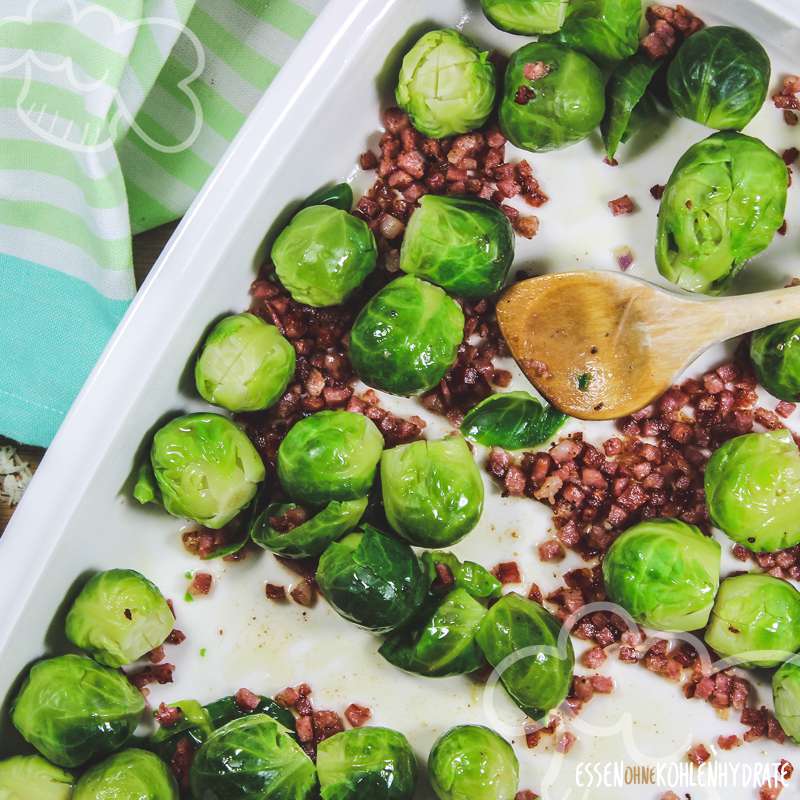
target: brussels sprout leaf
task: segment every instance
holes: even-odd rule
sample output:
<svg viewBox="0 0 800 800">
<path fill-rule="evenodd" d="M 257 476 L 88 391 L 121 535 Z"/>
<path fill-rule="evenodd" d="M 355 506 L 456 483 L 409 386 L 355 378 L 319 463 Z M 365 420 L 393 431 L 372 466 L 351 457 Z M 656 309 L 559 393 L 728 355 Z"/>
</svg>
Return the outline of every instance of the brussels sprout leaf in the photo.
<svg viewBox="0 0 800 800">
<path fill-rule="evenodd" d="M 250 530 L 253 541 L 260 546 L 286 558 L 317 558 L 330 543 L 339 539 L 356 526 L 367 508 L 368 497 L 352 500 L 332 501 L 316 513 L 310 516 L 306 509 L 294 503 L 270 503 L 261 514 L 254 515 Z M 293 518 L 296 527 L 282 529 Z"/>
<path fill-rule="evenodd" d="M 430 597 L 422 613 L 410 624 L 391 634 L 380 648 L 379 653 L 392 664 L 406 671 L 430 677 L 440 677 L 470 673 L 480 669 L 485 661 L 476 641 L 476 635 L 487 610 L 463 589 L 455 589 L 442 599 Z"/>
<path fill-rule="evenodd" d="M 452 553 L 440 551 L 435 552 L 426 552 L 422 554 L 422 562 L 431 585 L 439 578 L 437 565 L 443 565 L 449 570 L 453 577 L 455 587 L 463 589 L 476 599 L 500 598 L 502 586 L 499 580 L 481 565 L 471 561 L 462 562 Z"/>
<path fill-rule="evenodd" d="M 646 92 L 659 67 L 659 63 L 652 61 L 647 57 L 638 54 L 618 66 L 610 78 L 607 89 L 607 103 L 605 116 L 601 125 L 601 130 L 608 157 L 613 158 L 620 143 L 627 140 L 632 124 L 635 111 L 646 96 Z"/>
<path fill-rule="evenodd" d="M 290 712 L 279 705 L 269 697 L 261 696 L 258 706 L 250 712 L 244 711 L 236 702 L 234 696 L 227 696 L 209 704 L 205 707 L 215 729 L 220 727 L 233 720 L 251 713 L 265 714 L 291 730 L 294 728 L 294 717 Z"/>
<path fill-rule="evenodd" d="M 250 528 L 248 520 L 249 515 L 246 508 L 238 517 L 228 524 L 217 533 L 222 535 L 215 538 L 215 546 L 211 550 L 201 553 L 200 557 L 204 560 L 211 560 L 233 555 L 241 551 L 250 540 Z"/>
<path fill-rule="evenodd" d="M 153 503 L 160 503 L 160 493 L 151 464 L 149 455 L 144 458 L 137 471 L 137 478 L 134 485 L 133 494 L 134 498 L 141 504 Z"/>
<path fill-rule="evenodd" d="M 159 727 L 149 740 L 153 747 L 164 743 L 183 733 L 188 733 L 191 738 L 198 744 L 202 743 L 215 728 L 207 709 L 194 700 L 182 700 L 168 705 L 172 708 L 178 708 L 181 712 L 181 719 L 175 724 L 169 727 Z"/>
<path fill-rule="evenodd" d="M 353 204 L 353 193 L 349 184 L 345 183 L 340 183 L 333 186 L 327 186 L 320 189 L 310 195 L 303 203 L 302 208 L 317 205 L 328 205 L 349 212 Z"/>
<path fill-rule="evenodd" d="M 642 5 L 640 0 L 571 0 L 567 13 L 567 17 L 560 31 L 551 38 L 587 55 L 597 64 L 605 65 L 614 63 L 633 55 L 639 47 L 639 36 L 642 17 Z"/>
<path fill-rule="evenodd" d="M 466 414 L 461 426 L 461 431 L 468 438 L 486 446 L 496 446 L 511 450 L 518 450 L 541 444 L 551 438 L 567 420 L 567 416 L 549 406 L 544 406 L 529 393 L 521 391 L 491 395 Z"/>
<path fill-rule="evenodd" d="M 294 719 L 290 712 L 280 706 L 269 697 L 261 696 L 259 704 L 251 711 L 244 711 L 236 702 L 234 696 L 226 696 L 203 707 L 196 700 L 185 700 L 167 704 L 182 711 L 182 717 L 175 725 L 168 727 L 160 727 L 150 738 L 149 742 L 151 747 L 163 755 L 165 751 L 160 746 L 172 743 L 182 734 L 188 735 L 196 745 L 202 744 L 212 732 L 233 720 L 251 714 L 266 714 L 292 731 L 294 727 Z"/>
</svg>

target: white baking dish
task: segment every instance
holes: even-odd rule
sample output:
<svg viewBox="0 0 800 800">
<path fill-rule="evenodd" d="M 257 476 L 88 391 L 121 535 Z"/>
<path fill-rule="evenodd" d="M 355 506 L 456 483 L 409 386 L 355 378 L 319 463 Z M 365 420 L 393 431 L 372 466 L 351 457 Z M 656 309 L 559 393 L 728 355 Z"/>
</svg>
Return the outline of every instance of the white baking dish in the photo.
<svg viewBox="0 0 800 800">
<path fill-rule="evenodd" d="M 486 705 L 482 688 L 466 679 L 424 680 L 395 671 L 376 655 L 377 640 L 337 617 L 323 602 L 305 615 L 298 606 L 275 605 L 264 600 L 263 581 L 289 583 L 293 578 L 268 554 L 238 564 L 210 563 L 217 582 L 211 596 L 188 605 L 182 599 L 187 583 L 184 572 L 201 566 L 181 548 L 178 520 L 131 503 L 128 482 L 136 453 L 148 430 L 167 412 L 198 406 L 184 369 L 208 323 L 220 314 L 247 306 L 247 290 L 261 260 L 265 236 L 291 205 L 325 182 L 349 177 L 365 185 L 354 166 L 357 154 L 377 138 L 381 97 L 392 84 L 403 41 L 424 27 L 461 25 L 481 43 L 510 52 L 526 40 L 500 33 L 485 23 L 476 0 L 333 0 L 249 120 L 179 228 L 104 353 L 43 462 L 0 545 L 0 698 L 7 696 L 30 660 L 64 648 L 60 607 L 76 579 L 88 570 L 121 566 L 140 569 L 175 600 L 179 627 L 188 633 L 187 642 L 169 652 L 177 666 L 175 685 L 153 689 L 151 702 L 190 696 L 206 701 L 245 686 L 268 694 L 306 679 L 314 688 L 317 706 L 342 710 L 352 700 L 372 707 L 375 721 L 406 732 L 423 762 L 436 735 L 461 721 L 486 721 L 515 739 L 522 766 L 521 785 L 550 798 L 654 798 L 667 789 L 690 791 L 693 798 L 751 798 L 755 790 L 736 782 L 718 790 L 674 785 L 579 788 L 579 763 L 682 763 L 688 746 L 744 729 L 734 718 L 723 723 L 706 703 L 684 701 L 677 687 L 640 669 L 609 665 L 620 687 L 616 694 L 594 699 L 570 727 L 580 739 L 567 758 L 555 754 L 548 742 L 529 752 L 521 741 L 521 715 L 498 696 L 496 710 Z M 541 232 L 532 242 L 519 241 L 517 263 L 537 271 L 614 267 L 613 248 L 629 244 L 637 256 L 632 273 L 657 280 L 652 258 L 657 204 L 649 196 L 650 185 L 665 182 L 681 151 L 710 132 L 692 123 L 675 120 L 669 134 L 647 149 L 624 150 L 619 169 L 604 166 L 597 137 L 561 152 L 528 157 L 552 202 L 540 210 Z M 488 480 L 489 500 L 481 527 L 455 549 L 489 566 L 508 557 L 518 559 L 528 582 L 535 580 L 546 590 L 555 585 L 554 569 L 536 560 L 536 545 L 548 535 L 549 512 L 529 500 L 502 499 Z M 800 7 L 795 0 L 695 0 L 691 8 L 708 22 L 726 21 L 748 29 L 771 50 L 775 86 L 783 73 L 800 70 Z M 800 269 L 800 217 L 796 187 L 790 190 L 789 236 L 776 242 L 746 273 L 750 283 L 777 286 Z M 800 129 L 787 127 L 769 102 L 747 130 L 778 150 L 800 143 Z M 782 756 L 800 762 L 797 750 L 759 743 L 715 756 L 715 761 L 760 764 Z M 632 194 L 642 210 L 631 217 L 612 218 L 605 202 L 626 193 Z M 4 714 L 0 753 L 7 754 L 19 743 Z M 600 438 L 606 430 L 588 427 L 587 437 Z M 720 350 L 704 357 L 710 363 L 721 358 Z M 759 686 L 764 703 L 769 694 L 766 684 Z M 447 427 L 435 420 L 434 433 Z"/>
</svg>

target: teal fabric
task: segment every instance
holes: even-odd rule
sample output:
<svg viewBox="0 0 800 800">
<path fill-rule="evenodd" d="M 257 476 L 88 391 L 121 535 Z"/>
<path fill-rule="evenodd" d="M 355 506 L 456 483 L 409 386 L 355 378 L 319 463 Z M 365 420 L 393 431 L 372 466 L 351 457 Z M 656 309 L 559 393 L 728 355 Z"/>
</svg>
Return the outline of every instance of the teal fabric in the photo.
<svg viewBox="0 0 800 800">
<path fill-rule="evenodd" d="M 0 357 L 0 435 L 35 445 L 47 446 L 135 292 L 132 235 L 180 217 L 190 205 L 246 119 L 328 0 L 3 0 L 0 9 Z"/>
<path fill-rule="evenodd" d="M 0 431 L 13 431 L 18 439 L 30 444 L 44 446 L 49 444 L 74 399 L 128 306 L 129 302 L 106 299 L 83 281 L 56 270 L 0 253 L 0 297 L 4 298 L 0 316 L 0 340 L 2 351 L 0 362 Z M 25 385 L 25 396 L 20 396 L 20 387 Z M 57 370 L 48 365 L 59 365 Z"/>
</svg>

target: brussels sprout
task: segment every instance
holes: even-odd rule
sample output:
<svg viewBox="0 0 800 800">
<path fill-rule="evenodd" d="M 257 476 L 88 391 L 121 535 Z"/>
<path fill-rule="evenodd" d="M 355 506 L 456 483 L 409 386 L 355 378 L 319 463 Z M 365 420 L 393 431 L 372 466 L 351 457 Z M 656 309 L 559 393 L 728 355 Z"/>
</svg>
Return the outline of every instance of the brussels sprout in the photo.
<svg viewBox="0 0 800 800">
<path fill-rule="evenodd" d="M 800 744 L 800 663 L 797 658 L 793 658 L 782 665 L 773 675 L 772 686 L 775 714 L 784 732 L 796 743 Z"/>
<path fill-rule="evenodd" d="M 565 18 L 569 0 L 481 0 L 481 5 L 485 15 L 493 25 L 500 29 L 511 33 L 528 35 L 554 33 L 559 30 Z"/>
<path fill-rule="evenodd" d="M 360 414 L 343 411 L 322 411 L 301 420 L 293 426 L 279 447 L 277 468 L 280 482 L 291 498 L 311 504 L 322 505 L 334 500 L 340 501 L 357 499 L 367 495 L 373 482 L 384 443 L 381 433 L 371 420 Z"/>
<path fill-rule="evenodd" d="M 567 416 L 548 405 L 544 406 L 528 392 L 516 391 L 491 395 L 482 401 L 466 414 L 461 425 L 461 431 L 468 438 L 486 446 L 496 446 L 509 450 L 521 450 L 539 445 L 551 439 L 567 420 Z"/>
<path fill-rule="evenodd" d="M 463 725 L 452 728 L 438 739 L 430 753 L 428 761 L 428 770 L 432 788 L 440 800 L 513 800 L 517 791 L 519 776 L 519 766 L 517 758 L 510 744 L 496 733 L 487 727 L 475 725 Z"/>
<path fill-rule="evenodd" d="M 766 574 L 741 574 L 722 580 L 705 635 L 705 642 L 720 655 L 739 657 L 741 666 L 762 667 L 775 667 L 800 649 L 800 593 L 788 582 Z"/>
<path fill-rule="evenodd" d="M 661 200 L 656 247 L 656 261 L 661 274 L 684 289 L 706 293 L 718 293 L 743 268 L 747 261 L 766 248 L 783 222 L 787 193 L 786 169 L 782 159 L 759 140 L 735 133 L 718 133 L 692 146 L 681 158 L 672 173 Z"/>
<path fill-rule="evenodd" d="M 674 519 L 646 520 L 628 529 L 613 544 L 603 560 L 603 574 L 607 593 L 610 599 L 624 607 L 638 623 L 664 631 L 694 631 L 706 626 L 719 584 L 721 549 L 716 541 L 703 535 L 699 528 Z"/>
<path fill-rule="evenodd" d="M 342 183 L 331 186 L 327 186 L 320 189 L 310 195 L 303 203 L 303 208 L 319 205 L 328 205 L 344 211 L 350 211 L 353 205 L 353 194 L 352 189 L 348 183 Z"/>
<path fill-rule="evenodd" d="M 468 132 L 483 126 L 493 110 L 496 90 L 494 67 L 489 59 L 489 53 L 480 51 L 474 44 L 455 30 L 446 29 L 431 31 L 423 35 L 404 57 L 397 84 L 396 97 L 399 106 L 408 113 L 415 128 L 428 137 L 440 138 Z"/>
<path fill-rule="evenodd" d="M 260 546 L 286 558 L 305 558 L 318 557 L 329 544 L 339 539 L 358 524 L 368 505 L 368 497 L 347 501 L 332 501 L 320 511 L 309 518 L 302 508 L 292 503 L 272 503 L 254 521 L 251 527 L 251 539 Z M 299 523 L 294 527 L 287 527 L 294 514 Z"/>
<path fill-rule="evenodd" d="M 793 402 L 800 400 L 800 319 L 795 319 L 765 328 L 754 333 L 751 338 L 750 353 L 759 382 L 772 394 L 782 400 Z"/>
<path fill-rule="evenodd" d="M 274 404 L 284 392 L 295 371 L 295 350 L 276 328 L 249 312 L 225 317 L 213 329 L 207 338 L 195 366 L 195 379 L 198 392 L 208 402 L 235 412 L 255 411 L 265 409 Z"/>
<path fill-rule="evenodd" d="M 637 109 L 645 108 L 649 97 L 646 93 L 660 65 L 658 61 L 654 61 L 642 54 L 638 54 L 619 64 L 612 74 L 606 89 L 607 102 L 605 116 L 601 125 L 601 130 L 608 158 L 613 159 L 621 142 L 625 142 L 636 126 L 637 118 Z"/>
<path fill-rule="evenodd" d="M 408 741 L 401 733 L 389 729 L 377 727 L 367 727 L 339 733 L 319 743 L 317 753 L 317 768 L 322 800 L 412 800 L 417 779 L 417 766 L 416 759 Z"/>
<path fill-rule="evenodd" d="M 694 34 L 680 47 L 667 72 L 667 84 L 671 105 L 678 115 L 718 130 L 739 130 L 745 127 L 758 112 L 766 99 L 771 75 L 771 67 L 769 57 L 761 44 L 746 31 L 734 27 L 719 26 L 706 28 Z"/>
<path fill-rule="evenodd" d="M 70 800 L 72 795 L 73 775 L 51 764 L 39 755 L 17 756 L 0 761 L 0 800 Z"/>
<path fill-rule="evenodd" d="M 374 236 L 366 223 L 348 212 L 329 205 L 317 205 L 305 208 L 298 212 L 277 238 L 272 248 L 271 255 L 278 277 L 295 301 L 318 307 L 338 305 L 348 299 L 374 269 L 377 261 L 377 247 Z"/>
<path fill-rule="evenodd" d="M 504 596 L 490 608 L 477 634 L 478 643 L 490 664 L 497 669 L 508 657 L 516 655 L 516 660 L 504 666 L 500 678 L 506 690 L 521 709 L 535 719 L 539 719 L 563 701 L 571 685 L 574 663 L 574 651 L 568 635 L 560 642 L 561 624 L 541 606 L 514 593 Z M 528 654 L 520 653 L 527 648 Z"/>
<path fill-rule="evenodd" d="M 114 569 L 94 575 L 87 583 L 73 604 L 66 618 L 66 636 L 73 644 L 89 653 L 96 661 L 111 667 L 119 667 L 133 662 L 164 642 L 174 625 L 174 617 L 161 593 L 156 586 L 139 573 L 132 570 Z"/>
<path fill-rule="evenodd" d="M 339 542 L 329 545 L 320 559 L 316 577 L 320 590 L 328 601 L 341 616 L 365 628 L 384 633 L 399 627 L 409 620 L 421 606 L 427 590 L 427 583 L 420 563 L 410 546 L 389 537 L 365 524 L 362 532 L 351 533 Z"/>
<path fill-rule="evenodd" d="M 90 768 L 78 781 L 72 800 L 122 800 L 126 798 L 133 800 L 179 800 L 179 793 L 176 781 L 166 764 L 154 754 L 144 750 L 132 748 L 116 753 L 104 761 Z"/>
<path fill-rule="evenodd" d="M 71 654 L 44 660 L 34 665 L 14 702 L 11 714 L 11 721 L 23 737 L 51 762 L 64 767 L 78 766 L 95 757 L 103 756 L 123 746 L 133 733 L 145 708 L 144 699 L 121 672 L 97 664 L 89 658 Z"/>
<path fill-rule="evenodd" d="M 433 590 L 437 590 L 436 582 L 439 577 L 438 565 L 446 567 L 453 579 L 453 587 L 466 590 L 475 599 L 495 599 L 501 596 L 502 585 L 499 580 L 481 565 L 471 561 L 462 562 L 452 553 L 440 551 L 422 553 L 422 562 Z M 449 584 L 442 588 L 449 589 Z"/>
<path fill-rule="evenodd" d="M 445 547 L 457 542 L 473 529 L 480 520 L 484 498 L 483 480 L 466 442 L 461 436 L 455 435 L 437 441 L 423 440 L 400 446 L 384 451 L 381 461 L 381 482 L 383 501 L 387 519 L 392 528 L 414 545 L 425 547 Z"/>
<path fill-rule="evenodd" d="M 714 452 L 708 463 L 705 474 L 705 488 L 710 515 L 713 522 L 733 540 L 754 552 L 774 552 L 800 543 L 800 453 L 789 430 L 777 430 L 764 433 L 749 434 L 731 439 Z"/>
<path fill-rule="evenodd" d="M 463 336 L 464 316 L 458 304 L 441 289 L 412 275 L 406 275 L 393 281 L 376 294 L 364 307 L 358 316 L 351 331 L 349 354 L 356 372 L 365 383 L 394 394 L 409 396 L 429 390 L 438 384 L 455 361 Z"/>
<path fill-rule="evenodd" d="M 227 524 L 255 495 L 259 483 L 265 478 L 265 469 L 262 460 L 246 435 L 228 418 L 212 413 L 196 413 L 177 418 L 166 424 L 155 434 L 151 449 L 151 462 L 164 507 L 173 516 L 190 518 L 209 528 L 218 529 Z"/>
<path fill-rule="evenodd" d="M 190 783 L 193 796 L 205 800 L 298 800 L 312 800 L 317 784 L 314 764 L 289 734 L 287 729 L 264 714 L 255 714 L 234 720 L 213 732 L 196 753 L 190 769 Z"/>
<path fill-rule="evenodd" d="M 500 107 L 499 120 L 502 131 L 513 144 L 525 150 L 540 152 L 563 148 L 583 140 L 601 123 L 605 110 L 604 80 L 600 71 L 591 60 L 582 54 L 556 43 L 539 42 L 526 45 L 512 54 L 505 74 L 503 98 Z M 527 65 L 540 62 L 548 71 L 541 77 L 533 79 L 525 76 Z"/>
<path fill-rule="evenodd" d="M 487 610 L 464 589 L 455 589 L 443 599 L 431 598 L 420 618 L 390 635 L 378 651 L 391 664 L 406 671 L 430 677 L 441 677 L 471 673 L 484 666 L 485 661 L 476 640 L 476 635 Z"/>
<path fill-rule="evenodd" d="M 554 38 L 566 45 L 585 54 L 600 64 L 608 64 L 622 60 L 634 54 L 639 48 L 639 40 L 642 17 L 642 4 L 640 0 L 570 0 L 566 18 L 559 32 Z"/>
<path fill-rule="evenodd" d="M 470 298 L 482 298 L 497 292 L 502 288 L 514 257 L 514 232 L 508 219 L 493 203 L 477 198 L 427 195 L 422 197 L 407 226 L 400 254 L 400 269 L 407 273 L 416 275 L 442 287 L 452 294 Z"/>
</svg>

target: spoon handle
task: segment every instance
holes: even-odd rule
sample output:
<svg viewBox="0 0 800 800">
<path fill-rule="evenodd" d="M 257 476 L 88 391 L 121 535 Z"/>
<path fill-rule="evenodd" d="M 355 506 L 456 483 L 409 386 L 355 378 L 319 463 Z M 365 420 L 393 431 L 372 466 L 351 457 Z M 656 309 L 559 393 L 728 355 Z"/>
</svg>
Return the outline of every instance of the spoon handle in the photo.
<svg viewBox="0 0 800 800">
<path fill-rule="evenodd" d="M 719 315 L 720 323 L 723 327 L 716 339 L 730 338 L 791 319 L 800 318 L 800 286 L 726 298 L 712 301 Z"/>
</svg>

